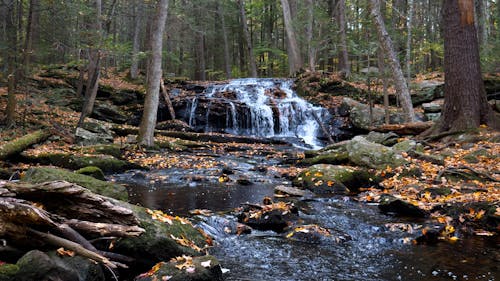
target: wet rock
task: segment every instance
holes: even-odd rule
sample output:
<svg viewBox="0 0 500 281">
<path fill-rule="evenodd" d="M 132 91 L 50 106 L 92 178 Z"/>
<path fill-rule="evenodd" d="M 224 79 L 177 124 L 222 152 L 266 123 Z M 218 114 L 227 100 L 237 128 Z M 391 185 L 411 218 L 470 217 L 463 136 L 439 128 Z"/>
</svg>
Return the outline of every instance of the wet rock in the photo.
<svg viewBox="0 0 500 281">
<path fill-rule="evenodd" d="M 39 183 L 57 180 L 63 180 L 80 185 L 90 190 L 95 193 L 124 201 L 128 200 L 128 193 L 125 187 L 120 185 L 108 182 L 102 181 L 86 175 L 74 173 L 68 170 L 50 167 L 33 167 L 28 170 L 22 180 L 23 181 L 34 183 Z"/>
<path fill-rule="evenodd" d="M 282 185 L 279 185 L 274 188 L 274 193 L 280 195 L 285 195 L 292 196 L 303 197 L 307 195 L 309 191 L 305 190 L 296 188 Z"/>
<path fill-rule="evenodd" d="M 402 156 L 397 153 L 390 148 L 382 145 L 371 142 L 360 136 L 357 136 L 347 143 L 346 148 L 348 152 L 350 161 L 355 164 L 366 167 L 378 169 L 385 169 L 387 166 L 394 167 L 400 166 L 406 163 Z"/>
<path fill-rule="evenodd" d="M 34 250 L 27 253 L 16 263 L 15 267 L 11 266 L 10 277 L 3 279 L 2 272 L 2 267 L 0 267 L 0 280 L 30 281 L 34 280 L 45 281 L 59 280 L 64 281 L 104 281 L 105 277 L 100 265 L 88 259 L 79 256 L 69 257 L 60 257 L 54 252 L 45 253 L 37 250 Z"/>
<path fill-rule="evenodd" d="M 340 149 L 332 149 L 322 153 L 312 158 L 307 158 L 302 161 L 302 163 L 311 165 L 320 164 L 331 164 L 336 165 L 347 164 L 349 161 L 349 156 L 348 151 L 342 148 L 338 148 Z"/>
<path fill-rule="evenodd" d="M 311 225 L 301 225 L 294 227 L 291 231 L 287 233 L 286 238 L 291 240 L 298 241 L 311 244 L 318 244 L 323 242 L 327 242 L 331 241 L 337 243 L 341 243 L 347 241 L 351 239 L 349 235 L 345 234 L 335 233 L 328 229 L 313 224 Z"/>
<path fill-rule="evenodd" d="M 241 185 L 253 185 L 254 183 L 247 177 L 243 175 L 240 175 L 236 180 L 237 183 Z"/>
<path fill-rule="evenodd" d="M 194 130 L 185 122 L 181 120 L 169 120 L 157 123 L 156 128 L 156 129 L 161 130 L 175 131 L 188 132 L 194 132 Z"/>
<path fill-rule="evenodd" d="M 222 281 L 223 279 L 221 267 L 217 259 L 212 256 L 206 255 L 208 256 L 196 257 L 179 257 L 168 262 L 163 262 L 156 265 L 148 272 L 138 276 L 133 280 L 138 281 L 154 281 L 158 280 L 181 281 Z"/>
<path fill-rule="evenodd" d="M 92 166 L 88 166 L 75 171 L 75 173 L 90 176 L 99 180 L 106 181 L 106 179 L 103 172 L 99 167 Z"/>
<path fill-rule="evenodd" d="M 401 216 L 415 217 L 420 218 L 424 218 L 429 216 L 429 212 L 426 211 L 410 203 L 397 198 L 391 195 L 383 194 L 380 199 L 379 208 L 382 212 L 387 213 L 392 213 Z"/>
<path fill-rule="evenodd" d="M 368 171 L 364 169 L 356 167 L 343 166 L 324 164 L 318 164 L 310 167 L 300 173 L 294 180 L 294 185 L 311 191 L 317 194 L 344 194 L 357 191 L 361 187 L 365 187 L 374 184 L 374 180 Z"/>
<path fill-rule="evenodd" d="M 284 231 L 291 223 L 292 220 L 296 220 L 298 217 L 298 208 L 291 203 L 277 202 L 279 203 L 264 202 L 264 205 L 252 205 L 248 204 L 243 206 L 241 212 L 237 215 L 238 221 L 258 230 L 271 230 L 280 233 Z"/>
</svg>

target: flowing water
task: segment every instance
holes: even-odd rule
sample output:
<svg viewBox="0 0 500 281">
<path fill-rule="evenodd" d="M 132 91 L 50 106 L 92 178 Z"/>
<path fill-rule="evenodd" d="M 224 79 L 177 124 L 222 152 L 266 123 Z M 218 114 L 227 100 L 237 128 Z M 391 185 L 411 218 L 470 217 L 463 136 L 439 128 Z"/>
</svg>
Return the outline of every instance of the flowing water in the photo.
<svg viewBox="0 0 500 281">
<path fill-rule="evenodd" d="M 250 234 L 237 235 L 226 233 L 226 226 L 233 226 L 237 218 L 227 213 L 244 202 L 259 203 L 264 196 L 272 196 L 274 186 L 283 183 L 283 179 L 261 172 L 255 167 L 259 165 L 277 166 L 277 161 L 263 157 L 242 158 L 228 155 L 215 159 L 222 164 L 212 169 L 176 169 L 154 170 L 144 174 L 137 172 L 114 175 L 115 180 L 129 184 L 132 202 L 177 215 L 189 215 L 188 211 L 195 209 L 209 209 L 217 213 L 209 217 L 196 216 L 192 219 L 208 233 L 214 237 L 216 244 L 210 251 L 229 272 L 225 274 L 226 280 L 407 280 L 500 280 L 500 248 L 498 239 L 479 238 L 463 239 L 454 244 L 442 243 L 433 246 L 421 245 L 417 246 L 407 242 L 418 235 L 418 225 L 423 222 L 410 221 L 381 214 L 376 206 L 356 202 L 350 197 L 313 198 L 298 203 L 301 208 L 300 217 L 303 224 L 316 224 L 328 229 L 335 235 L 350 237 L 347 241 L 340 243 L 333 239 L 322 240 L 318 243 L 309 243 L 290 240 L 279 234 L 269 231 L 254 231 Z M 232 168 L 234 179 L 245 174 L 254 181 L 253 185 L 219 183 L 217 179 L 221 167 Z M 400 230 L 389 230 L 396 222 L 416 229 L 413 233 Z"/>
<path fill-rule="evenodd" d="M 194 98 L 187 104 L 185 120 L 192 127 L 203 126 L 204 131 L 224 131 L 231 134 L 264 137 L 291 138 L 298 138 L 311 147 L 318 148 L 322 143 L 318 140 L 319 128 L 318 120 L 327 120 L 329 116 L 328 111 L 320 107 L 314 106 L 298 96 L 292 88 L 293 81 L 288 79 L 245 78 L 247 79 L 235 79 L 226 84 L 220 84 L 211 86 L 202 94 Z M 215 106 L 223 104 L 223 118 L 226 122 L 210 122 L 210 116 L 216 114 L 221 115 L 221 108 Z M 195 114 L 200 114 L 200 98 L 209 101 L 204 104 L 203 112 L 205 118 L 197 118 Z"/>
</svg>

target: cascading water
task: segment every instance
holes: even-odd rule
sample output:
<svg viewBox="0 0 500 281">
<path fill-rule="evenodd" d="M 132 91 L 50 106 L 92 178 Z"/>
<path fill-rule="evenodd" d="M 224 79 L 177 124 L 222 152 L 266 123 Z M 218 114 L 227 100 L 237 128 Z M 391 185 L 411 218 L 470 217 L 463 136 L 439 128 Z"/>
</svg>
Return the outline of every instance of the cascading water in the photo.
<svg viewBox="0 0 500 281">
<path fill-rule="evenodd" d="M 248 78 L 246 79 L 235 79 L 226 84 L 214 85 L 206 89 L 205 93 L 196 97 L 188 104 L 186 120 L 191 126 L 201 128 L 206 131 L 222 131 L 234 134 L 264 137 L 295 138 L 301 139 L 304 143 L 317 149 L 321 145 L 318 139 L 319 127 L 318 121 L 314 117 L 314 113 L 322 120 L 329 118 L 328 110 L 314 106 L 298 96 L 292 88 L 293 81 L 289 79 L 280 79 Z M 195 115 L 206 115 L 202 118 Z"/>
</svg>

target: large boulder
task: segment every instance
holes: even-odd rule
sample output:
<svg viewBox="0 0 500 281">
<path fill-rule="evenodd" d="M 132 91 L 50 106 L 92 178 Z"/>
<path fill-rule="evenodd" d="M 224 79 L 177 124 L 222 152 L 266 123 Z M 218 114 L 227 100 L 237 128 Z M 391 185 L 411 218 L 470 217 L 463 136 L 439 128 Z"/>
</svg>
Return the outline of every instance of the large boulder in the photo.
<svg viewBox="0 0 500 281">
<path fill-rule="evenodd" d="M 125 112 L 124 112 L 118 107 L 110 103 L 106 102 L 100 102 L 95 104 L 93 111 L 91 116 L 94 118 L 105 121 L 110 122 L 121 124 L 124 124 L 129 118 Z"/>
<path fill-rule="evenodd" d="M 372 110 L 372 120 L 370 120 L 370 109 L 369 105 L 364 104 L 355 100 L 348 98 L 344 98 L 341 107 L 347 109 L 350 113 L 349 117 L 354 127 L 364 130 L 369 130 L 372 126 L 384 124 L 385 120 L 385 112 L 382 108 L 374 107 Z"/>
<path fill-rule="evenodd" d="M 417 84 L 413 94 L 412 93 L 411 99 L 414 106 L 416 106 L 421 104 L 430 102 L 436 99 L 444 97 L 444 82 L 427 80 L 421 82 Z"/>
<path fill-rule="evenodd" d="M 361 136 L 357 136 L 347 143 L 346 148 L 348 152 L 350 161 L 355 164 L 366 167 L 378 169 L 384 169 L 388 166 L 393 167 L 400 166 L 406 163 L 406 160 L 398 153 L 394 151 L 389 147 L 383 145 L 370 142 Z"/>
<path fill-rule="evenodd" d="M 103 123 L 96 120 L 94 121 L 84 122 L 81 126 L 76 129 L 75 136 L 75 140 L 78 145 L 92 145 L 109 143 L 113 143 L 113 132 Z"/>
<path fill-rule="evenodd" d="M 86 188 L 95 193 L 124 201 L 128 200 L 128 193 L 126 188 L 120 185 L 96 179 L 90 176 L 80 174 L 67 170 L 58 168 L 46 167 L 33 167 L 28 170 L 22 178 L 23 181 L 34 183 L 40 183 L 58 180 L 62 180 L 77 184 Z"/>
<path fill-rule="evenodd" d="M 102 281 L 106 280 L 101 266 L 98 264 L 88 259 L 77 255 L 72 257 L 68 256 L 60 256 L 55 252 L 44 253 L 38 250 L 32 250 L 24 255 L 15 265 L 4 266 L 0 266 L 0 280 L 5 281 L 30 281 L 34 280 L 43 281 L 50 281 L 54 280 L 67 281 Z"/>
<path fill-rule="evenodd" d="M 294 185 L 310 190 L 315 193 L 320 194 L 344 194 L 357 191 L 360 187 L 364 187 L 374 184 L 372 175 L 366 170 L 362 168 L 355 167 L 324 164 L 318 164 L 310 167 L 301 172 L 294 180 Z"/>
</svg>

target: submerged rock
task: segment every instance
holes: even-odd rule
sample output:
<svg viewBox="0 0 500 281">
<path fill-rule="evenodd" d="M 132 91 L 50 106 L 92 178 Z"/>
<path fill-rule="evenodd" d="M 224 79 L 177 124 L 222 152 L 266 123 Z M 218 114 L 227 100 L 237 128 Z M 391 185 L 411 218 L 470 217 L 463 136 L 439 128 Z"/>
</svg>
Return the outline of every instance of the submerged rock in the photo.
<svg viewBox="0 0 500 281">
<path fill-rule="evenodd" d="M 265 202 L 265 205 L 245 205 L 239 214 L 237 214 L 238 221 L 258 230 L 271 230 L 280 233 L 284 231 L 291 223 L 292 220 L 296 220 L 298 217 L 298 208 L 291 203 L 277 202 L 279 203 Z"/>
</svg>

